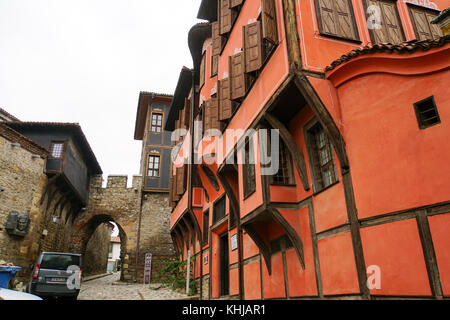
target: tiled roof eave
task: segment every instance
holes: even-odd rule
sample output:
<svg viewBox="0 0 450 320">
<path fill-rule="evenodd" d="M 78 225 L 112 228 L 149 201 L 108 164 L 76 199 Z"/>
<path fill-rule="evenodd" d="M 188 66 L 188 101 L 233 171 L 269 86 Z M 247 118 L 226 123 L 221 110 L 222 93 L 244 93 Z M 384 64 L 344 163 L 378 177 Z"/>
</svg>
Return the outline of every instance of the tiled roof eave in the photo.
<svg viewBox="0 0 450 320">
<path fill-rule="evenodd" d="M 362 47 L 355 49 L 335 60 L 330 65 L 326 67 L 325 71 L 330 71 L 334 69 L 338 66 L 347 62 L 358 56 L 369 54 L 384 53 L 396 53 L 398 54 L 411 53 L 415 52 L 419 50 L 426 51 L 435 48 L 444 46 L 446 43 L 450 42 L 450 36 L 448 35 L 440 38 L 432 40 L 412 41 L 405 42 L 398 44 L 386 43 L 370 45 Z"/>
</svg>

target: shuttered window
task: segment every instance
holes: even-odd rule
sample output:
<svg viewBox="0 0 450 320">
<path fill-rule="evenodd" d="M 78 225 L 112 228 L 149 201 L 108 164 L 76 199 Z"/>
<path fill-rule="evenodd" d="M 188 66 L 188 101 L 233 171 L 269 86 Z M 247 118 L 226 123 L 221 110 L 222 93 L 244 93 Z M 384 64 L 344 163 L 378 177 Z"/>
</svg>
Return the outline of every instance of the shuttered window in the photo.
<svg viewBox="0 0 450 320">
<path fill-rule="evenodd" d="M 176 204 L 175 195 L 176 192 L 175 191 L 176 189 L 175 180 L 173 176 L 170 182 L 170 189 L 169 193 L 170 205 L 171 208 L 174 208 Z"/>
<path fill-rule="evenodd" d="M 187 98 L 185 98 L 185 103 L 183 111 L 182 109 L 183 115 L 183 124 L 185 128 L 189 128 L 190 118 L 191 100 Z"/>
<path fill-rule="evenodd" d="M 232 29 L 232 26 L 237 15 L 235 11 L 231 9 L 230 0 L 218 0 L 218 13 L 219 29 L 219 33 L 222 35 L 229 33 Z"/>
<path fill-rule="evenodd" d="M 250 143 L 249 138 L 246 138 L 246 141 L 244 149 L 244 153 L 243 174 L 243 184 L 244 198 L 246 198 L 253 193 L 256 189 L 256 183 L 254 158 L 254 154 L 253 150 L 254 149 L 250 150 Z"/>
<path fill-rule="evenodd" d="M 275 0 L 261 0 L 261 14 L 258 20 L 243 27 L 243 48 L 245 56 L 245 73 L 250 73 L 254 77 L 258 77 L 257 73 L 261 68 L 275 48 L 278 43 L 278 38 L 276 14 Z"/>
<path fill-rule="evenodd" d="M 317 18 L 318 20 L 320 34 L 353 40 L 359 40 L 358 31 L 356 25 L 353 8 L 351 0 L 315 0 Z"/>
<path fill-rule="evenodd" d="M 394 44 L 403 42 L 405 39 L 400 18 L 397 10 L 396 1 L 392 0 L 365 0 L 365 4 L 367 20 L 370 35 L 373 43 L 392 43 Z"/>
<path fill-rule="evenodd" d="M 213 77 L 217 75 L 218 73 L 218 69 L 219 57 L 217 54 L 216 56 L 212 56 L 211 61 L 211 77 Z"/>
<path fill-rule="evenodd" d="M 219 120 L 219 109 L 218 98 L 210 98 L 212 99 L 206 101 L 204 105 L 204 113 L 203 130 L 206 131 L 210 129 L 221 129 L 221 126 Z"/>
<path fill-rule="evenodd" d="M 274 0 L 261 0 L 261 12 L 262 28 L 263 38 L 268 41 L 276 45 L 278 42 L 276 15 L 275 2 Z"/>
<path fill-rule="evenodd" d="M 257 21 L 257 22 L 249 24 L 243 27 L 243 44 L 245 55 L 245 72 L 251 72 L 259 70 L 261 68 L 263 61 L 262 52 L 262 43 L 261 22 Z"/>
<path fill-rule="evenodd" d="M 220 55 L 223 47 L 224 42 L 224 38 L 220 35 L 219 26 L 219 21 L 218 23 L 217 21 L 212 23 L 212 37 L 213 41 L 212 48 L 212 54 L 213 56 L 217 56 Z"/>
<path fill-rule="evenodd" d="M 219 120 L 221 121 L 225 121 L 231 118 L 235 109 L 236 104 L 229 98 L 231 98 L 230 93 L 229 78 L 224 78 L 223 80 L 219 80 L 217 85 L 218 87 L 219 110 Z"/>
<path fill-rule="evenodd" d="M 186 176 L 187 166 L 186 164 L 181 167 L 176 168 L 176 177 L 177 181 L 176 186 L 177 186 L 177 190 L 176 190 L 178 195 L 183 195 L 186 189 L 186 180 L 187 182 Z"/>
<path fill-rule="evenodd" d="M 229 74 L 230 84 L 231 100 L 237 100 L 244 97 L 246 95 L 247 87 L 247 83 L 245 73 L 245 56 L 243 52 L 241 52 L 229 57 Z"/>
<path fill-rule="evenodd" d="M 435 24 L 431 24 L 431 20 L 432 20 L 440 13 L 437 11 L 431 10 L 424 8 L 411 5 L 408 5 L 410 15 L 415 32 L 417 40 L 436 39 L 440 38 L 442 35 L 440 28 Z"/>
<path fill-rule="evenodd" d="M 206 53 L 204 53 L 202 57 L 201 63 L 200 66 L 199 76 L 200 78 L 200 83 L 199 81 L 200 88 L 204 85 L 205 81 L 205 73 L 206 57 Z"/>
</svg>

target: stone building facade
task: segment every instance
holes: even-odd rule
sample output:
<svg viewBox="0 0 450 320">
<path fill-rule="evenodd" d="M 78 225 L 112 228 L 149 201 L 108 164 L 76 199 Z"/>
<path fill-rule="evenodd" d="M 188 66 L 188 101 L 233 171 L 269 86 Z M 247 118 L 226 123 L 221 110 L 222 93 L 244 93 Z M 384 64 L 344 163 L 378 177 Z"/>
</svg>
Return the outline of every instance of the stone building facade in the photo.
<svg viewBox="0 0 450 320">
<path fill-rule="evenodd" d="M 46 182 L 46 177 L 44 173 L 45 159 L 47 155 L 47 151 L 10 128 L 0 123 L 0 243 L 0 258 L 8 262 L 12 262 L 16 265 L 27 267 L 33 259 L 38 249 L 38 244 L 41 238 L 41 231 L 38 226 L 42 216 L 39 206 L 42 190 Z M 24 237 L 10 236 L 5 228 L 6 223 L 9 215 L 13 211 L 24 213 L 28 213 L 32 222 L 28 231 L 28 235 Z M 19 277 L 26 274 L 26 270 L 22 270 L 18 275 Z"/>
<path fill-rule="evenodd" d="M 0 136 L 0 259 L 23 268 L 15 278 L 27 284 L 32 271 L 31 267 L 41 252 L 70 252 L 83 254 L 83 276 L 106 272 L 111 230 L 109 222 L 114 222 L 118 225 L 121 242 L 121 260 L 122 264 L 121 281 L 143 282 L 145 253 L 153 253 L 152 280 L 157 275 L 159 262 L 174 258 L 174 248 L 169 231 L 169 222 L 168 181 L 170 166 L 170 142 L 165 144 L 148 146 L 143 142 L 141 176 L 134 176 L 131 187 L 127 188 L 127 176 L 107 176 L 106 188 L 102 186 L 102 172 L 88 143 L 78 124 L 23 122 L 1 109 Z M 11 211 L 29 215 L 30 220 L 28 233 L 22 237 L 10 235 L 5 228 Z M 154 153 L 155 147 L 165 163 L 160 170 L 160 180 L 146 175 L 149 152 Z M 54 148 L 56 143 L 64 144 L 60 157 L 55 157 Z M 149 122 L 146 113 L 143 130 L 147 131 Z M 156 188 L 147 188 L 156 182 Z M 146 132 L 144 142 L 150 135 Z M 164 133 L 166 138 L 171 136 Z"/>
</svg>

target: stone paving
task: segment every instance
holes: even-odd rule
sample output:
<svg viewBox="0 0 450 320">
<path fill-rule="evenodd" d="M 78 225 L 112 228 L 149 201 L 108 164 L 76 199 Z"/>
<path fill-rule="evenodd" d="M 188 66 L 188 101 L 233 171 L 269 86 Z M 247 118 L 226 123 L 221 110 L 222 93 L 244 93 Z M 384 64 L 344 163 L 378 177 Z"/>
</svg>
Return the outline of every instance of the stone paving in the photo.
<svg viewBox="0 0 450 320">
<path fill-rule="evenodd" d="M 157 290 L 151 290 L 150 287 L 159 287 L 161 284 L 142 285 L 144 284 L 128 284 L 120 281 L 120 272 L 119 272 L 100 278 L 84 282 L 81 285 L 81 289 L 77 300 L 175 300 L 194 299 L 186 295 L 172 290 L 168 288 L 161 288 Z"/>
</svg>

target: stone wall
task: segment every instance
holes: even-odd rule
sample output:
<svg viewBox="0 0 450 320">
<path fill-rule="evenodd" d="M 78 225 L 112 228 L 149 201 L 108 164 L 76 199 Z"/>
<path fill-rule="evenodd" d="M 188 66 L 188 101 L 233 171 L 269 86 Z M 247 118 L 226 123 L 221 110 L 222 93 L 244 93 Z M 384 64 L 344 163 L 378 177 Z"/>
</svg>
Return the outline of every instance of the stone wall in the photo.
<svg viewBox="0 0 450 320">
<path fill-rule="evenodd" d="M 21 272 L 18 273 L 17 277 L 22 280 L 29 276 L 28 267 L 34 260 L 40 233 L 38 226 L 41 219 L 41 213 L 39 209 L 39 202 L 41 198 L 42 191 L 47 179 L 44 173 L 45 160 L 41 157 L 33 156 L 33 153 L 18 145 L 14 144 L 0 135 L 0 191 L 0 233 L 0 258 L 23 268 Z M 28 234 L 24 237 L 12 236 L 7 233 L 5 227 L 8 216 L 11 211 L 29 214 L 30 218 L 30 226 Z"/>
<path fill-rule="evenodd" d="M 92 236 L 88 242 L 86 250 L 83 256 L 83 275 L 87 276 L 106 273 L 107 269 L 108 258 L 110 241 L 112 229 L 112 225 L 108 223 L 104 223 L 99 225 Z"/>
<path fill-rule="evenodd" d="M 0 191 L 0 241 L 0 260 L 5 260 L 23 268 L 16 276 L 17 280 L 25 283 L 29 281 L 31 273 L 30 265 L 35 263 L 40 253 L 46 251 L 83 253 L 78 246 L 74 245 L 73 238 L 75 227 L 71 218 L 80 214 L 67 197 L 67 190 L 61 190 L 59 185 L 53 180 L 49 179 L 45 173 L 45 150 L 12 130 L 0 127 Z M 29 214 L 30 220 L 29 232 L 23 237 L 9 235 L 6 231 L 5 226 L 8 216 L 13 211 Z M 110 235 L 94 244 L 94 240 L 92 246 L 96 247 L 105 242 L 109 244 Z M 92 258 L 93 261 L 100 261 L 104 258 Z M 103 257 L 103 251 L 99 250 L 99 257 Z"/>
<path fill-rule="evenodd" d="M 170 216 L 169 197 L 168 193 L 145 193 L 143 197 L 142 208 L 139 261 L 138 267 L 139 281 L 144 281 L 142 280 L 144 269 L 145 253 L 152 253 L 152 274 L 151 279 L 155 279 L 158 272 L 161 268 L 161 263 L 175 258 L 175 252 L 174 247 L 170 233 Z"/>
<path fill-rule="evenodd" d="M 168 204 L 168 194 L 162 193 L 154 193 L 142 194 L 142 176 L 134 176 L 131 188 L 127 188 L 127 176 L 108 176 L 106 188 L 102 187 L 102 176 L 91 177 L 91 183 L 88 210 L 79 216 L 75 222 L 78 237 L 74 237 L 74 245 L 78 246 L 80 251 L 84 252 L 87 243 L 96 227 L 101 223 L 111 221 L 118 225 L 121 242 L 121 255 L 122 267 L 121 280 L 133 282 L 143 282 L 145 253 L 153 253 L 152 279 L 156 274 L 158 270 L 156 262 L 174 258 L 174 249 L 169 231 L 170 210 Z"/>
</svg>

